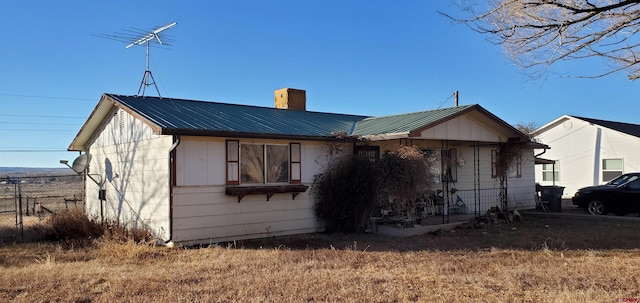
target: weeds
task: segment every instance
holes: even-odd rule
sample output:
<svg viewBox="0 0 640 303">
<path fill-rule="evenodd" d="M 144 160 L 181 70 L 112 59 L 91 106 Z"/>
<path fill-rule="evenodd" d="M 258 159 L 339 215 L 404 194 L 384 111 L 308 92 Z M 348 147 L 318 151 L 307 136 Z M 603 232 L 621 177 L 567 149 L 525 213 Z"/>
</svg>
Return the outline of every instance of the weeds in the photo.
<svg viewBox="0 0 640 303">
<path fill-rule="evenodd" d="M 512 231 L 512 225 L 506 224 L 479 229 L 460 229 L 455 232 L 405 238 L 385 237 L 367 234 L 317 234 L 234 242 L 197 249 L 173 249 L 136 244 L 133 240 L 121 241 L 105 236 L 93 241 L 94 245 L 80 249 L 62 249 L 58 243 L 28 243 L 0 247 L 0 302 L 344 302 L 613 302 L 621 297 L 631 301 L 640 296 L 637 278 L 632 271 L 640 265 L 637 242 L 630 244 L 637 237 L 640 221 L 620 221 L 621 226 L 595 228 L 591 222 L 565 219 L 562 228 L 544 228 L 545 225 L 560 226 L 558 219 L 541 218 L 518 224 L 517 232 Z M 584 242 L 596 235 L 610 238 L 607 242 L 596 244 Z"/>
<path fill-rule="evenodd" d="M 35 229 L 42 239 L 50 241 L 59 242 L 64 248 L 84 247 L 93 245 L 96 240 L 106 241 L 107 240 L 122 243 L 132 241 L 135 243 L 147 243 L 152 241 L 153 237 L 149 229 L 137 227 L 128 227 L 118 222 L 109 222 L 101 223 L 95 218 L 88 218 L 81 209 L 72 209 L 51 215 L 45 222 L 36 226 Z"/>
</svg>

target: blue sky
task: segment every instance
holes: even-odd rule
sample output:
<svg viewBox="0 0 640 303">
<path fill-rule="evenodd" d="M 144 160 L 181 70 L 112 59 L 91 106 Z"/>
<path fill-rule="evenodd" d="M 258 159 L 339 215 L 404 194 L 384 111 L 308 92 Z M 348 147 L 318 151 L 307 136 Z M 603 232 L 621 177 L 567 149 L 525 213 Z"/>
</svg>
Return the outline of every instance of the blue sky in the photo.
<svg viewBox="0 0 640 303">
<path fill-rule="evenodd" d="M 176 41 L 167 49 L 151 48 L 150 67 L 163 97 L 169 97 L 273 107 L 273 90 L 285 87 L 306 89 L 308 110 L 365 115 L 387 115 L 453 106 L 452 93 L 459 90 L 460 104 L 479 104 L 510 124 L 534 122 L 541 126 L 565 114 L 638 124 L 637 82 L 628 81 L 624 72 L 598 79 L 578 79 L 565 76 L 597 73 L 607 65 L 596 60 L 570 62 L 554 65 L 544 79 L 531 80 L 505 56 L 501 48 L 465 26 L 453 24 L 437 11 L 461 15 L 453 1 L 336 1 L 18 1 L 0 0 L 0 167 L 61 167 L 59 159 L 73 160 L 78 154 L 65 151 L 103 93 L 133 95 L 137 93 L 145 68 L 145 49 L 141 46 L 125 49 L 125 43 L 97 37 L 133 29 L 150 30 L 175 21 L 178 25 L 164 32 Z M 155 89 L 149 86 L 145 94 L 155 95 Z"/>
</svg>

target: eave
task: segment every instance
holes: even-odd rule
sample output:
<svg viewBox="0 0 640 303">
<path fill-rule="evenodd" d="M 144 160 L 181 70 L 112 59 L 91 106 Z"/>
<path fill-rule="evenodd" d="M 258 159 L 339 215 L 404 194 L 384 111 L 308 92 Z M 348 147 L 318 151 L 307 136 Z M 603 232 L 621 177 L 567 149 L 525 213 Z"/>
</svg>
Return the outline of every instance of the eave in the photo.
<svg viewBox="0 0 640 303">
<path fill-rule="evenodd" d="M 280 134 L 258 133 L 254 133 L 230 131 L 203 130 L 193 129 L 182 129 L 166 128 L 161 130 L 160 134 L 165 135 L 199 136 L 234 138 L 245 138 L 268 139 L 296 140 L 315 141 L 334 141 L 338 139 L 333 136 L 308 136 L 294 135 Z"/>
<path fill-rule="evenodd" d="M 92 141 L 97 133 L 97 130 L 104 125 L 115 109 L 118 108 L 130 114 L 151 127 L 155 134 L 161 134 L 161 129 L 159 126 L 134 112 L 127 107 L 121 104 L 106 94 L 103 94 L 100 100 L 75 137 L 68 148 L 69 151 L 84 151 L 87 149 L 87 145 Z"/>
<path fill-rule="evenodd" d="M 495 124 L 513 135 L 506 138 L 508 142 L 514 143 L 514 141 L 523 143 L 531 141 L 528 136 L 488 111 L 479 105 L 476 104 L 466 109 L 460 111 L 454 114 L 452 114 L 444 118 L 422 126 L 422 127 L 412 130 L 408 133 L 408 137 L 413 137 L 420 138 L 422 132 L 456 118 L 471 114 L 472 112 L 476 112 Z"/>
</svg>

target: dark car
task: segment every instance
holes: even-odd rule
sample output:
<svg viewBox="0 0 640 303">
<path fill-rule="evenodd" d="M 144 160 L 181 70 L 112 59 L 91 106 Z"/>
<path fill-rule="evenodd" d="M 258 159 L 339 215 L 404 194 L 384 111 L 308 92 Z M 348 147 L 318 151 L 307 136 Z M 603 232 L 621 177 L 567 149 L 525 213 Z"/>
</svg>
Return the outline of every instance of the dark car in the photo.
<svg viewBox="0 0 640 303">
<path fill-rule="evenodd" d="M 632 173 L 624 174 L 610 181 L 604 185 L 586 187 L 578 190 L 572 199 L 573 204 L 586 209 L 587 212 L 593 215 L 603 215 L 611 212 L 617 215 L 624 215 L 630 213 L 640 212 L 640 172 L 636 173 Z"/>
</svg>

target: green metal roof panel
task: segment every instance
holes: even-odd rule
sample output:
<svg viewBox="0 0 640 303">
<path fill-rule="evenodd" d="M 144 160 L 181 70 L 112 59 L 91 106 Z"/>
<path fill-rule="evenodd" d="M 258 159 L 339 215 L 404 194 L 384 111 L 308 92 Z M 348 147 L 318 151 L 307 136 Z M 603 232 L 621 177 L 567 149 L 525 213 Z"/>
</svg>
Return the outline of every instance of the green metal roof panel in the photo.
<svg viewBox="0 0 640 303">
<path fill-rule="evenodd" d="M 332 133 L 337 131 L 349 133 L 356 122 L 367 118 L 365 116 L 299 111 L 262 107 L 169 98 L 130 96 L 107 94 L 111 98 L 124 105 L 137 114 L 160 127 L 163 131 L 188 132 L 218 132 L 279 135 L 329 137 Z"/>
<path fill-rule="evenodd" d="M 408 133 L 412 131 L 439 121 L 468 109 L 477 105 L 466 105 L 462 106 L 433 110 L 396 115 L 377 117 L 370 117 L 358 122 L 353 134 L 362 136 L 373 135 L 401 133 Z"/>
</svg>

